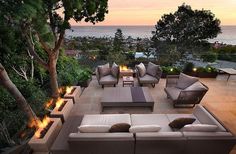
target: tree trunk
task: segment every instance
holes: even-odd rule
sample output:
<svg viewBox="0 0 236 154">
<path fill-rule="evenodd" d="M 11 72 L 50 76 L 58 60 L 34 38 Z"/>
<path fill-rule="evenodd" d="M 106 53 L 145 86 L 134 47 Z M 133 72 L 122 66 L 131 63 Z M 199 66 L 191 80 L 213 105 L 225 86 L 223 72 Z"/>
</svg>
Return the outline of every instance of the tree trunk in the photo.
<svg viewBox="0 0 236 154">
<path fill-rule="evenodd" d="M 33 111 L 31 107 L 29 105 L 24 97 L 21 93 L 17 88 L 15 85 L 10 79 L 5 69 L 0 62 L 0 84 L 14 97 L 16 101 L 18 106 L 26 115 L 29 119 L 34 121 L 37 125 L 38 121 L 38 119 L 36 115 Z"/>
<path fill-rule="evenodd" d="M 49 60 L 49 71 L 48 69 L 50 76 L 50 83 L 51 89 L 52 97 L 55 101 L 59 96 L 58 88 L 57 75 L 57 71 L 56 67 L 57 61 L 57 57 L 54 55 L 50 55 Z"/>
</svg>

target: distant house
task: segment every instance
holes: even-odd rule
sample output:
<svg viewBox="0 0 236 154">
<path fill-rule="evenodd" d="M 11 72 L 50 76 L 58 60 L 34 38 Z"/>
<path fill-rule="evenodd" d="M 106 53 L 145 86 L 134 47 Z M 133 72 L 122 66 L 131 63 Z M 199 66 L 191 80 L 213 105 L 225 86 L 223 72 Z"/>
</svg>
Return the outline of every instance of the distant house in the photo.
<svg viewBox="0 0 236 154">
<path fill-rule="evenodd" d="M 78 59 L 79 55 L 81 52 L 78 50 L 65 50 L 65 55 L 71 57 Z"/>
</svg>

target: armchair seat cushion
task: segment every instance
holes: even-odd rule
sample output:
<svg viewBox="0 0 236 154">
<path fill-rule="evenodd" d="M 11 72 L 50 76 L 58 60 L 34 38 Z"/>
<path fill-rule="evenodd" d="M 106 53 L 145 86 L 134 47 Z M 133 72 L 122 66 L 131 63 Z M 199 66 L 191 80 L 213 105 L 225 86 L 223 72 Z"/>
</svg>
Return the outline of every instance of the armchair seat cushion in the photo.
<svg viewBox="0 0 236 154">
<path fill-rule="evenodd" d="M 111 75 L 109 75 L 101 77 L 99 83 L 102 85 L 107 85 L 112 84 L 110 85 L 115 84 L 119 81 L 116 80 L 118 79 L 116 78 L 115 77 Z"/>
<path fill-rule="evenodd" d="M 178 100 L 179 95 L 181 94 L 179 93 L 183 90 L 175 87 L 167 87 L 166 86 L 165 91 L 170 98 L 174 101 Z"/>
<path fill-rule="evenodd" d="M 147 74 L 145 75 L 144 76 L 139 78 L 140 82 L 140 83 L 145 84 L 149 84 L 158 83 L 159 82 L 158 79 L 150 75 Z"/>
</svg>

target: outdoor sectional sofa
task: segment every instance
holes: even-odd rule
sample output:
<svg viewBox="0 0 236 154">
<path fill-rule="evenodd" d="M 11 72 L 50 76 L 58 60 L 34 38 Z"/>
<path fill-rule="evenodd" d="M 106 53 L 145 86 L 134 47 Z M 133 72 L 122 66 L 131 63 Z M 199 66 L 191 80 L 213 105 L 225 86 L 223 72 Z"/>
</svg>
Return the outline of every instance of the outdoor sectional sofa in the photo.
<svg viewBox="0 0 236 154">
<path fill-rule="evenodd" d="M 121 114 L 111 114 L 89 115 L 84 115 L 83 119 L 80 126 L 93 125 L 109 125 L 111 126 L 117 123 L 127 123 L 133 126 L 158 125 L 162 128 L 156 132 L 139 132 L 133 133 L 129 132 L 119 133 L 91 133 L 93 132 L 86 133 L 82 132 L 72 133 L 69 134 L 68 141 L 69 147 L 66 153 L 97 154 L 162 154 L 200 154 L 204 153 L 209 154 L 228 154 L 236 143 L 236 139 L 229 130 L 228 130 L 220 123 L 214 117 L 207 109 L 200 105 L 197 105 L 192 114 Z M 205 124 L 216 125 L 217 130 L 213 132 L 191 131 L 173 130 L 169 126 L 170 122 L 179 117 L 191 117 L 196 119 L 195 124 Z"/>
</svg>

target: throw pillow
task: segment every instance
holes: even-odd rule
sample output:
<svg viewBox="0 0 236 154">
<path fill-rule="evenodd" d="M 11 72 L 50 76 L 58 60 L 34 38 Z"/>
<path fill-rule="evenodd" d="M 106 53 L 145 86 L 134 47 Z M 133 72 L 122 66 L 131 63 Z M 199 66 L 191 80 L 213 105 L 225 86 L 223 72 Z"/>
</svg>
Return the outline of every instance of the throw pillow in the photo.
<svg viewBox="0 0 236 154">
<path fill-rule="evenodd" d="M 107 64 L 99 66 L 98 65 L 98 70 L 100 77 L 102 77 L 108 75 L 109 75 L 111 70 L 110 71 L 109 63 L 107 63 Z"/>
<path fill-rule="evenodd" d="M 140 64 L 136 66 L 138 70 L 140 77 L 143 77 L 146 73 L 146 69 L 144 64 L 142 63 L 140 63 Z"/>
<path fill-rule="evenodd" d="M 110 129 L 109 128 L 109 132 L 129 132 L 130 124 L 124 123 L 119 123 L 112 125 Z"/>
<path fill-rule="evenodd" d="M 79 131 L 82 133 L 105 133 L 109 132 L 109 129 L 112 128 L 108 125 L 82 125 L 78 127 Z"/>
<path fill-rule="evenodd" d="M 144 132 L 157 132 L 162 128 L 158 125 L 135 125 L 137 126 L 132 126 L 130 127 L 129 132 L 133 133 Z"/>
<path fill-rule="evenodd" d="M 150 75 L 155 77 L 157 74 L 159 67 L 159 66 L 151 62 L 149 62 L 148 65 L 146 73 Z"/>
<path fill-rule="evenodd" d="M 192 77 L 182 73 L 180 73 L 179 79 L 178 79 L 176 87 L 182 89 L 184 89 L 188 87 L 194 83 L 198 81 L 198 79 L 194 77 Z"/>
<path fill-rule="evenodd" d="M 169 126 L 174 129 L 180 129 L 186 125 L 189 124 L 191 124 L 197 119 L 193 118 L 178 118 L 169 123 Z"/>
<path fill-rule="evenodd" d="M 204 124 L 187 124 L 189 125 L 185 125 L 182 129 L 182 131 L 198 132 L 213 132 L 217 131 L 218 127 L 219 126 L 214 125 Z"/>
<path fill-rule="evenodd" d="M 111 69 L 111 73 L 115 78 L 118 77 L 119 71 L 119 66 L 114 62 L 112 65 Z"/>
<path fill-rule="evenodd" d="M 186 90 L 209 90 L 203 85 L 201 85 L 203 84 L 199 82 L 195 82 L 195 83 L 185 89 Z"/>
</svg>

